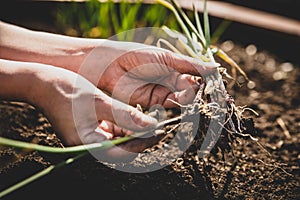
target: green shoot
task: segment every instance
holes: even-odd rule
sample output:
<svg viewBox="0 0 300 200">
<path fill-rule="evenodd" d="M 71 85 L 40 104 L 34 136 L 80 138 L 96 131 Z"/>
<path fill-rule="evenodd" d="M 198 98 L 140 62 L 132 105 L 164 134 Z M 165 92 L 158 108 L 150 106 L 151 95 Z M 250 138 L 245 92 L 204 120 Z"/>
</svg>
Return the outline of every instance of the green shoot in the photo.
<svg viewBox="0 0 300 200">
<path fill-rule="evenodd" d="M 17 148 L 34 150 L 43 152 L 52 153 L 58 153 L 62 154 L 71 153 L 80 153 L 88 151 L 104 149 L 109 148 L 115 145 L 117 145 L 123 143 L 140 136 L 141 135 L 145 134 L 144 132 L 140 132 L 129 136 L 127 136 L 112 140 L 106 140 L 98 143 L 94 143 L 83 145 L 74 146 L 61 148 L 59 147 L 54 147 L 42 145 L 31 143 L 21 141 L 17 141 L 15 140 L 2 137 L 0 137 L 0 145 L 5 146 L 9 146 Z"/>
<path fill-rule="evenodd" d="M 198 37 L 199 41 L 203 47 L 204 45 L 205 47 L 205 41 L 204 41 L 202 36 L 200 36 L 204 34 L 201 33 L 199 34 L 196 28 L 188 17 L 182 9 L 180 9 L 180 7 L 176 1 L 175 0 L 171 0 L 171 1 L 174 6 L 177 11 L 178 9 L 178 11 L 184 20 L 185 22 L 192 31 L 192 33 L 193 33 Z"/>
<path fill-rule="evenodd" d="M 172 11 L 180 26 L 183 31 L 184 34 L 189 42 L 188 43 L 189 48 L 185 47 L 185 49 L 192 49 L 193 52 L 188 51 L 191 57 L 195 57 L 201 59 L 205 62 L 209 61 L 214 62 L 214 59 L 211 52 L 210 51 L 210 38 L 209 23 L 208 14 L 206 8 L 206 1 L 204 1 L 204 8 L 205 6 L 204 15 L 204 33 L 203 33 L 199 17 L 194 5 L 194 15 L 196 23 L 196 27 L 194 25 L 179 5 L 177 1 L 175 0 L 169 0 L 172 2 L 170 3 L 165 0 L 156 0 L 158 3 L 166 7 Z M 196 45 L 199 45 L 199 43 L 202 48 L 200 52 Z M 191 37 L 195 34 L 196 38 Z M 205 56 L 204 53 L 208 53 Z"/>
<path fill-rule="evenodd" d="M 205 41 L 205 37 L 204 37 L 202 28 L 199 15 L 198 11 L 196 9 L 194 3 L 193 6 L 193 10 L 196 24 L 199 35 L 200 33 L 201 41 Z M 203 47 L 204 45 L 205 47 L 204 42 L 201 42 L 203 43 Z"/>
<path fill-rule="evenodd" d="M 210 45 L 218 40 L 220 36 L 230 24 L 230 21 L 226 20 L 222 22 L 220 26 L 215 32 L 213 36 L 210 35 L 210 27 L 208 14 L 207 7 L 207 0 L 203 1 L 204 5 L 203 16 L 203 28 L 202 28 L 199 15 L 194 4 L 193 9 L 196 26 L 195 27 L 191 21 L 179 5 L 176 0 L 170 0 L 171 4 L 166 0 L 156 0 L 157 2 L 171 10 L 174 14 L 184 33 L 189 42 L 186 44 L 180 40 L 178 40 L 182 47 L 188 52 L 189 56 L 200 59 L 205 62 L 209 62 L 216 63 L 213 55 L 214 54 L 223 60 L 231 66 L 232 72 L 235 81 L 237 76 L 236 72 L 238 71 L 247 81 L 251 81 L 250 80 L 244 71 L 228 55 L 217 47 Z M 196 43 L 200 44 L 202 48 L 202 52 L 199 51 L 195 45 Z M 196 34 L 197 40 L 191 37 Z M 171 32 L 172 30 L 167 31 Z M 211 50 L 214 49 L 214 52 Z"/>
<path fill-rule="evenodd" d="M 96 150 L 100 150 L 110 148 L 114 146 L 128 141 L 145 134 L 145 132 L 140 132 L 142 133 L 137 133 L 133 135 L 107 141 L 107 140 L 99 143 L 95 143 L 62 148 L 58 147 L 54 147 L 35 144 L 26 142 L 18 141 L 6 138 L 0 137 L 0 146 L 9 146 L 29 150 L 34 150 L 42 152 L 61 154 L 73 153 L 77 154 L 74 158 L 70 158 L 55 165 L 51 165 L 37 173 L 22 181 L 21 181 L 2 191 L 0 191 L 0 198 L 1 198 L 14 191 L 29 184 L 30 183 L 48 174 L 54 170 L 60 168 L 69 164 L 73 162 L 83 156 L 87 155 L 88 151 Z"/>
<path fill-rule="evenodd" d="M 224 128 L 231 134 L 236 134 L 241 135 L 243 129 L 245 129 L 243 122 L 242 124 L 243 116 L 242 115 L 243 111 L 240 107 L 235 105 L 233 100 L 228 93 L 223 82 L 223 76 L 232 77 L 226 73 L 226 68 L 217 68 L 219 72 L 204 77 L 205 86 L 201 89 L 199 89 L 193 102 L 198 105 L 199 108 L 204 105 L 208 105 L 210 111 L 216 114 L 215 116 L 211 116 L 211 120 L 210 122 L 215 124 L 213 129 L 209 129 L 207 133 L 213 137 L 207 141 L 202 142 L 210 145 L 208 146 L 201 146 L 199 157 L 207 155 L 217 141 Z M 166 5 L 176 14 L 176 18 L 183 29 L 190 29 L 189 35 L 184 34 L 187 38 L 191 36 L 193 37 L 192 42 L 186 44 L 182 43 L 183 47 L 191 45 L 189 48 L 195 52 L 188 52 L 189 55 L 193 57 L 196 55 L 196 58 L 200 59 L 205 62 L 209 62 L 212 64 L 218 65 L 212 55 L 216 55 L 232 66 L 232 71 L 236 75 L 237 70 L 248 80 L 249 80 L 246 74 L 230 57 L 221 50 L 211 45 L 210 27 L 206 0 L 203 1 L 204 5 L 203 14 L 203 30 L 202 28 L 198 14 L 194 5 L 194 14 L 197 30 L 182 9 L 176 1 L 177 0 L 170 0 L 172 5 L 165 0 L 158 0 L 162 5 Z M 178 41 L 182 42 L 183 40 L 178 37 Z M 202 49 L 197 48 L 201 44 Z M 205 40 L 201 42 L 201 37 L 203 40 L 203 36 Z M 235 118 L 236 123 L 233 120 L 233 115 Z M 192 105 L 193 109 L 196 105 Z M 225 121 L 221 121 L 225 118 Z"/>
<path fill-rule="evenodd" d="M 204 0 L 204 9 L 203 13 L 204 27 L 204 32 L 206 43 L 206 48 L 207 50 L 210 46 L 210 28 L 208 15 L 207 8 L 207 2 L 208 1 Z"/>
<path fill-rule="evenodd" d="M 164 6 L 172 11 L 180 26 L 188 40 L 191 47 L 195 52 L 196 50 L 192 44 L 193 44 L 193 40 L 190 32 L 184 22 L 181 18 L 177 10 L 168 2 L 164 0 L 156 0 L 156 2 Z"/>
<path fill-rule="evenodd" d="M 0 198 L 1 198 L 7 195 L 12 192 L 16 191 L 16 190 L 29 184 L 36 180 L 37 180 L 48 174 L 52 172 L 53 170 L 58 169 L 73 162 L 86 154 L 87 153 L 82 153 L 72 158 L 70 158 L 64 161 L 59 163 L 56 165 L 50 165 L 50 166 L 35 174 L 29 177 L 24 180 L 19 182 L 16 184 L 11 186 L 4 190 L 0 192 Z"/>
</svg>

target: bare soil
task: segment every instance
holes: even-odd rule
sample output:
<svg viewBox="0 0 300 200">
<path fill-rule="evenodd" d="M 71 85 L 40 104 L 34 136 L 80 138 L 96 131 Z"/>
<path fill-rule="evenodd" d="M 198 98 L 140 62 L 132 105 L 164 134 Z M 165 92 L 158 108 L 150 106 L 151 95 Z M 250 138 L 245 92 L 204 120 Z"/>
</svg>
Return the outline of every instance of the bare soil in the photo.
<svg viewBox="0 0 300 200">
<path fill-rule="evenodd" d="M 228 88 L 230 94 L 234 97 L 236 104 L 241 106 L 246 105 L 256 111 L 260 115 L 257 117 L 250 113 L 245 113 L 253 120 L 255 128 L 252 132 L 252 136 L 258 139 L 258 143 L 248 137 L 239 137 L 231 141 L 225 138 L 218 139 L 229 147 L 223 154 L 216 150 L 205 159 L 197 160 L 197 136 L 194 144 L 179 158 L 173 163 L 157 171 L 139 174 L 120 172 L 99 162 L 93 157 L 88 155 L 78 160 L 74 163 L 54 171 L 50 174 L 9 195 L 4 199 L 40 199 L 61 198 L 76 199 L 83 198 L 90 199 L 94 198 L 125 199 L 262 199 L 300 199 L 300 173 L 299 166 L 300 152 L 300 109 L 299 104 L 300 68 L 292 63 L 288 63 L 275 57 L 263 50 L 255 51 L 250 47 L 246 48 L 226 42 L 221 45 L 233 59 L 239 63 L 255 83 L 255 87 L 245 84 Z M 0 132 L 1 136 L 45 145 L 61 147 L 62 145 L 45 116 L 37 109 L 25 103 L 0 100 Z M 0 147 L 0 191 L 37 172 L 52 164 L 65 160 L 73 155 L 56 155 L 6 147 Z M 140 156 L 132 162 L 138 164 Z M 149 159 L 149 164 L 153 163 L 154 157 Z M 165 143 L 162 142 L 154 148 L 158 148 Z M 239 81 L 243 83 L 243 78 L 239 76 Z M 173 153 L 171 148 L 169 153 Z"/>
</svg>

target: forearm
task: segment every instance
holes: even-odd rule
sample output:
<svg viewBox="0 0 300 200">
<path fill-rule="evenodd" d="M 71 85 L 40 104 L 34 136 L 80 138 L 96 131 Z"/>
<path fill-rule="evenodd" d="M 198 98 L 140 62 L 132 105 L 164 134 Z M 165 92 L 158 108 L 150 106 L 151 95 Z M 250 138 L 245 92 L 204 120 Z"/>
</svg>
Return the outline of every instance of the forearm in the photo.
<svg viewBox="0 0 300 200">
<path fill-rule="evenodd" d="M 102 43 L 103 40 L 99 39 L 91 39 L 77 38 L 55 34 L 48 33 L 44 32 L 33 31 L 12 25 L 5 23 L 0 21 L 0 58 L 5 59 L 19 61 L 32 62 L 36 62 L 65 68 L 77 72 L 81 64 L 90 51 L 97 46 Z"/>
<path fill-rule="evenodd" d="M 29 63 L 24 63 L 0 59 L 0 83 L 1 87 L 0 92 L 0 97 L 1 99 L 10 100 L 15 100 L 22 101 L 31 102 L 32 91 L 33 92 L 36 85 L 35 80 L 36 74 L 35 70 L 31 67 L 30 67 Z"/>
</svg>

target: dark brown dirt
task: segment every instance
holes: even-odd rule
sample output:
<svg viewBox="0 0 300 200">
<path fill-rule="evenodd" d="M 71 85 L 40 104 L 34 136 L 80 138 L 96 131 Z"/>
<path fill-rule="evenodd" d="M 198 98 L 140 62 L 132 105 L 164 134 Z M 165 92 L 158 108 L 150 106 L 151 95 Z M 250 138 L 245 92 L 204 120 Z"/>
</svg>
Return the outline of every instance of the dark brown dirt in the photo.
<svg viewBox="0 0 300 200">
<path fill-rule="evenodd" d="M 264 51 L 251 51 L 252 45 L 245 48 L 233 44 L 227 41 L 221 45 L 233 59 L 239 63 L 255 83 L 255 87 L 248 88 L 246 82 L 240 86 L 228 88 L 229 92 L 240 106 L 246 105 L 260 114 L 257 118 L 249 112 L 245 114 L 252 118 L 255 124 L 255 129 L 252 136 L 258 139 L 258 143 L 246 137 L 240 137 L 230 142 L 231 149 L 224 153 L 224 159 L 220 153 L 215 153 L 204 159 L 197 160 L 197 147 L 195 143 L 185 154 L 171 165 L 157 171 L 146 173 L 137 174 L 121 172 L 96 161 L 93 157 L 89 155 L 78 160 L 74 163 L 54 171 L 50 174 L 8 195 L 6 199 L 43 199 L 64 197 L 77 199 L 82 198 L 92 199 L 91 197 L 117 199 L 236 199 L 300 199 L 299 175 L 300 119 L 299 95 L 300 73 L 299 66 L 284 62 Z M 32 106 L 21 102 L 11 102 L 3 100 L 0 103 L 0 134 L 5 137 L 52 146 L 62 146 L 44 115 Z M 0 191 L 5 188 L 51 165 L 67 159 L 70 155 L 56 155 L 25 150 L 19 150 L 8 147 L 0 147 Z M 243 82 L 243 78 L 239 76 L 238 81 Z M 134 162 L 139 163 L 139 156 Z M 287 129 L 284 133 L 284 125 Z M 171 148 L 169 153 L 173 153 Z"/>
</svg>

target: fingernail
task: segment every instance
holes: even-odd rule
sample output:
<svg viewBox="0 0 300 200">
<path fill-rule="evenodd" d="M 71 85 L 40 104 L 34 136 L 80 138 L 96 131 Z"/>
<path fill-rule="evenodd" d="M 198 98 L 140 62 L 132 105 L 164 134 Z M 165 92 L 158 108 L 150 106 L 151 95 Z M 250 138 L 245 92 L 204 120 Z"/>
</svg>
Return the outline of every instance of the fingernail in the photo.
<svg viewBox="0 0 300 200">
<path fill-rule="evenodd" d="M 144 123 L 143 124 L 142 126 L 146 127 L 150 127 L 148 128 L 156 126 L 158 122 L 157 119 L 156 119 L 152 117 L 147 115 L 143 115 L 142 119 Z"/>
<path fill-rule="evenodd" d="M 107 122 L 103 121 L 100 122 L 102 123 L 99 123 L 98 127 L 102 128 L 106 130 L 110 129 L 109 128 L 109 124 L 108 126 Z"/>
<path fill-rule="evenodd" d="M 152 117 L 145 114 L 133 114 L 132 116 L 132 120 L 133 120 L 135 124 L 144 128 L 151 128 L 156 126 L 158 122 L 155 118 Z"/>
</svg>

